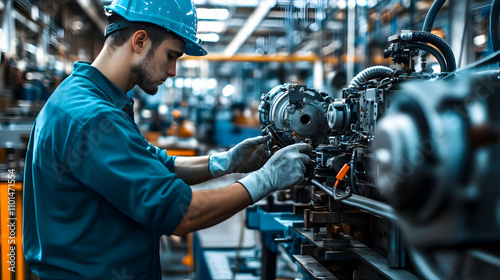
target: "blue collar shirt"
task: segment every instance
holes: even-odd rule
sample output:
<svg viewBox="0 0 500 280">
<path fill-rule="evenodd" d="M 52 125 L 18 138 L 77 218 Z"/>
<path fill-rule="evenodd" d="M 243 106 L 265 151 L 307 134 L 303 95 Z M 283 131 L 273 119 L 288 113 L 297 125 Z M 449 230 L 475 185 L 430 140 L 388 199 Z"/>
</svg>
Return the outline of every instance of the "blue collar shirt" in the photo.
<svg viewBox="0 0 500 280">
<path fill-rule="evenodd" d="M 159 237 L 163 234 L 170 235 L 182 219 L 190 204 L 192 195 L 191 188 L 173 173 L 175 157 L 167 156 L 166 151 L 147 143 L 133 119 L 133 100 L 120 90 L 99 71 L 88 63 L 77 62 L 71 75 L 65 79 L 49 99 L 35 121 L 31 134 L 25 164 L 23 218 L 23 243 L 26 260 L 30 269 L 43 279 L 161 279 L 159 255 Z"/>
</svg>

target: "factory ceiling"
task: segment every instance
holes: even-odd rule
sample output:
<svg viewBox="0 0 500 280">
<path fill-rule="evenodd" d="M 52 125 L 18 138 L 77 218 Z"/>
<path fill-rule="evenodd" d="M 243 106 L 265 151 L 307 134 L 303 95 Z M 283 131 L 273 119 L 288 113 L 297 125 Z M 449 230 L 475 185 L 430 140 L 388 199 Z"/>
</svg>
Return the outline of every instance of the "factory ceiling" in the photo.
<svg viewBox="0 0 500 280">
<path fill-rule="evenodd" d="M 346 18 L 332 19 L 326 25 L 327 13 L 332 10 L 332 5 L 336 5 L 337 1 L 317 0 L 292 1 L 284 0 L 253 0 L 247 1 L 225 0 L 195 0 L 199 19 L 198 33 L 209 53 L 229 55 L 236 54 L 270 54 L 283 53 L 288 54 L 297 52 L 304 48 L 311 48 L 310 41 L 317 38 L 314 33 L 321 31 L 321 28 L 329 28 L 330 30 L 341 29 L 343 26 L 342 21 Z M 101 5 L 110 4 L 110 0 L 94 0 Z M 78 0 L 79 3 L 90 1 Z M 319 47 L 316 42 L 312 47 Z"/>
</svg>

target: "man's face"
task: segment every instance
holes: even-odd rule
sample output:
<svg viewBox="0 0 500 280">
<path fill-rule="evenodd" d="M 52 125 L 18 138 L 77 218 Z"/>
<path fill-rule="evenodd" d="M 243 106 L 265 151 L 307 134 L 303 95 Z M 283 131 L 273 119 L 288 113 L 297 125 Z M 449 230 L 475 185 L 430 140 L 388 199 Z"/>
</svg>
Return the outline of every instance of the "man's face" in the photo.
<svg viewBox="0 0 500 280">
<path fill-rule="evenodd" d="M 176 63 L 179 57 L 183 55 L 185 43 L 177 38 L 168 38 L 161 43 L 153 52 L 151 46 L 144 58 L 137 63 L 131 66 L 132 79 L 135 79 L 135 83 L 148 94 L 152 95 L 156 94 L 160 85 L 163 84 L 168 77 L 174 77 L 176 74 Z"/>
</svg>

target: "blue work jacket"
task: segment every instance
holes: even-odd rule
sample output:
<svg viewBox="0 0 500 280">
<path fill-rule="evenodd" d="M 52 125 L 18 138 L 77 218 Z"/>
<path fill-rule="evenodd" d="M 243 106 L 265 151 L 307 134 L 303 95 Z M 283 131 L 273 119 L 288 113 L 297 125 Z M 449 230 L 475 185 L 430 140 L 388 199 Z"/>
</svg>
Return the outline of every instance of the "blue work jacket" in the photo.
<svg viewBox="0 0 500 280">
<path fill-rule="evenodd" d="M 191 188 L 173 173 L 175 157 L 168 156 L 165 151 L 147 143 L 133 119 L 133 101 L 99 71 L 88 63 L 77 62 L 71 75 L 65 79 L 49 99 L 35 121 L 31 134 L 25 162 L 23 220 L 23 243 L 26 260 L 30 269 L 43 279 L 161 279 L 159 255 L 159 237 L 163 234 L 171 234 L 183 217 L 191 201 L 192 193 Z"/>
</svg>

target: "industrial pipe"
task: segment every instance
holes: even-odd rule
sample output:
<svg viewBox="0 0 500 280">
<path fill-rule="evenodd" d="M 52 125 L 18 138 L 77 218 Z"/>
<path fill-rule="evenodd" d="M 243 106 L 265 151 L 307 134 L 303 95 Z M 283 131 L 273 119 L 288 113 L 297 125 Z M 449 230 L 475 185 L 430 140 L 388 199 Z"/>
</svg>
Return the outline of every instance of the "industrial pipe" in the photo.
<svg viewBox="0 0 500 280">
<path fill-rule="evenodd" d="M 402 33 L 400 37 L 403 41 L 407 41 L 416 42 L 416 41 L 428 43 L 434 45 L 443 55 L 446 61 L 447 68 L 447 72 L 451 72 L 455 71 L 457 67 L 455 57 L 453 52 L 450 46 L 443 39 L 436 35 L 428 32 L 418 31 L 410 32 Z"/>
<path fill-rule="evenodd" d="M 433 55 L 437 60 L 441 68 L 441 72 L 451 72 L 447 69 L 447 65 L 444 57 L 442 53 L 440 51 L 435 48 L 429 45 L 423 43 L 415 42 L 411 42 L 409 46 L 423 50 Z"/>
<path fill-rule="evenodd" d="M 500 1 L 496 0 L 493 0 L 491 6 L 489 25 L 489 32 L 491 37 L 492 43 L 493 51 L 496 51 L 500 49 L 500 42 L 498 26 L 499 25 L 500 3 Z"/>
<path fill-rule="evenodd" d="M 355 88 L 360 86 L 361 84 L 366 82 L 372 79 L 381 78 L 391 77 L 393 75 L 394 71 L 394 70 L 388 67 L 384 66 L 374 66 L 366 69 L 357 74 L 351 81 L 349 87 L 350 88 Z"/>
<path fill-rule="evenodd" d="M 447 0 L 436 0 L 432 5 L 427 14 L 423 25 L 422 31 L 427 32 L 431 32 L 433 24 L 438 13 L 440 9 L 444 4 Z"/>
</svg>

